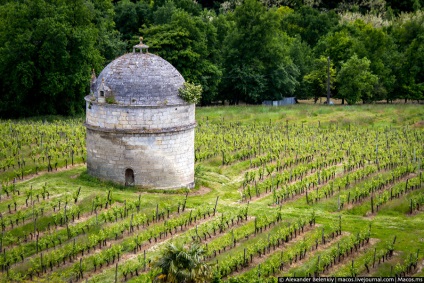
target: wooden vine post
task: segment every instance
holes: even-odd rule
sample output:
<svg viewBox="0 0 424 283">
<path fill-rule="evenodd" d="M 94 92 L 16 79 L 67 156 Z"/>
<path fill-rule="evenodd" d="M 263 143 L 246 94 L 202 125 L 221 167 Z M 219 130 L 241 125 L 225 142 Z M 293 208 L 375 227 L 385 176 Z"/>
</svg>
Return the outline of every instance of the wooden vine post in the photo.
<svg viewBox="0 0 424 283">
<path fill-rule="evenodd" d="M 218 202 L 219 196 L 218 197 L 217 195 L 215 204 L 214 209 L 213 216 L 215 216 L 216 212 L 216 210 Z"/>
<path fill-rule="evenodd" d="M 118 281 L 118 263 L 116 263 L 115 274 L 115 281 L 113 282 L 117 283 Z"/>
</svg>

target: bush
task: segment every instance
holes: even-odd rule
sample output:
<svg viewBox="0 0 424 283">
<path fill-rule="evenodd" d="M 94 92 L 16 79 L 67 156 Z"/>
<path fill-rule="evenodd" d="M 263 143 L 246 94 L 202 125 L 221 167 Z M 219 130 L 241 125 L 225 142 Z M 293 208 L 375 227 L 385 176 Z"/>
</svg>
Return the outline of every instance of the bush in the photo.
<svg viewBox="0 0 424 283">
<path fill-rule="evenodd" d="M 197 103 L 200 101 L 202 92 L 202 86 L 200 85 L 196 85 L 189 82 L 184 82 L 184 86 L 179 89 L 179 96 L 184 100 L 189 103 Z"/>
</svg>

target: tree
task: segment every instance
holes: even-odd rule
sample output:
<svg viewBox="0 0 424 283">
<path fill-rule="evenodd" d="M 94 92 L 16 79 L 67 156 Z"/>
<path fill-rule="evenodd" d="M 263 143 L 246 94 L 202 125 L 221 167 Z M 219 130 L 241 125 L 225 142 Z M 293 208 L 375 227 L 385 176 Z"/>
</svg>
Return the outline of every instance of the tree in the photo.
<svg viewBox="0 0 424 283">
<path fill-rule="evenodd" d="M 369 24 L 366 24 L 362 21 L 358 20 L 353 23 L 356 30 L 356 40 L 355 40 L 351 50 L 359 56 L 357 57 L 365 57 L 370 60 L 370 71 L 374 74 L 378 76 L 379 80 L 378 84 L 375 89 L 373 95 L 373 101 L 386 100 L 388 93 L 394 92 L 393 91 L 396 79 L 393 73 L 393 68 L 396 63 L 395 61 L 398 56 L 398 52 L 392 38 L 381 28 L 376 28 Z"/>
<path fill-rule="evenodd" d="M 202 10 L 202 6 L 196 1 L 186 0 L 155 0 L 157 1 L 153 1 L 153 10 L 156 12 L 160 7 L 167 6 L 171 3 L 174 7 L 184 11 L 193 16 L 199 16 Z"/>
<path fill-rule="evenodd" d="M 180 9 L 176 9 L 171 18 L 169 23 L 161 25 L 155 25 L 141 30 L 151 50 L 170 62 L 183 76 L 187 80 L 193 83 L 202 85 L 203 92 L 201 103 L 207 104 L 214 100 L 221 77 L 221 71 L 215 63 L 213 48 L 216 38 L 216 29 L 212 23 L 207 17 L 208 14 L 199 16 L 191 16 L 186 12 Z"/>
<path fill-rule="evenodd" d="M 261 3 L 255 0 L 245 0 L 243 4 L 237 7 L 231 17 L 234 22 L 234 27 L 227 36 L 223 44 L 223 80 L 221 86 L 222 99 L 230 100 L 233 104 L 243 100 L 250 103 L 259 103 L 265 99 L 280 99 L 285 96 L 292 96 L 298 84 L 297 78 L 299 70 L 289 57 L 291 39 L 279 30 L 279 17 L 275 10 L 267 11 Z"/>
<path fill-rule="evenodd" d="M 402 85 L 404 95 L 405 103 L 407 99 L 416 100 L 424 100 L 424 36 L 420 35 L 412 41 L 405 52 L 405 59 L 404 71 L 403 75 L 406 76 Z"/>
<path fill-rule="evenodd" d="M 344 25 L 340 25 L 325 36 L 321 37 L 314 49 L 315 54 L 318 56 L 330 57 L 335 66 L 336 70 L 340 70 L 342 62 L 346 62 L 353 54 L 351 47 L 355 43 L 356 39 L 350 35 L 355 31 L 350 26 Z"/>
<path fill-rule="evenodd" d="M 303 6 L 297 10 L 293 13 L 288 13 L 282 18 L 281 23 L 282 30 L 286 31 L 288 35 L 293 37 L 300 35 L 301 39 L 307 43 L 312 47 L 316 45 L 320 37 L 325 35 L 334 27 L 338 24 L 339 20 L 339 16 L 333 11 L 321 12 L 308 6 Z"/>
<path fill-rule="evenodd" d="M 0 117 L 12 117 L 49 114 L 70 115 L 84 111 L 84 102 L 83 98 L 87 93 L 92 68 L 99 70 L 106 60 L 105 55 L 110 46 L 119 46 L 119 41 L 112 29 L 113 25 L 112 18 L 107 18 L 112 7 L 109 2 L 105 0 L 87 1 L 83 0 L 67 1 L 27 0 L 23 1 L 12 1 L 0 6 L 0 92 L 1 99 Z M 107 16 L 103 18 L 98 15 Z"/>
<path fill-rule="evenodd" d="M 395 98 L 413 99 L 419 100 L 424 98 L 424 94 L 423 90 L 424 84 L 424 57 L 423 53 L 424 47 L 424 12 L 420 11 L 412 14 L 405 14 L 400 17 L 389 28 L 389 34 L 394 38 L 395 42 L 399 47 L 394 70 L 397 80 L 394 89 Z"/>
<path fill-rule="evenodd" d="M 314 96 L 310 91 L 309 87 L 307 83 L 304 79 L 304 76 L 311 72 L 313 67 L 314 57 L 311 47 L 307 43 L 302 41 L 298 38 L 295 38 L 292 43 L 290 49 L 290 56 L 294 63 L 297 67 L 299 71 L 299 76 L 296 78 L 299 83 L 295 90 L 294 95 L 298 99 L 308 99 Z"/>
<path fill-rule="evenodd" d="M 167 1 L 161 6 L 156 9 L 153 14 L 154 24 L 159 25 L 161 25 L 170 23 L 172 19 L 172 15 L 176 12 L 177 8 L 174 2 L 172 1 Z"/>
<path fill-rule="evenodd" d="M 206 251 L 196 243 L 191 244 L 189 247 L 185 247 L 170 243 L 166 245 L 166 247 L 157 261 L 153 263 L 153 266 L 161 270 L 155 279 L 155 282 L 184 283 L 204 282 L 212 278 L 212 271 L 211 266 L 201 260 L 206 253 Z"/>
<path fill-rule="evenodd" d="M 350 104 L 354 104 L 362 99 L 364 103 L 366 103 L 373 100 L 372 99 L 374 89 L 378 83 L 378 77 L 370 72 L 370 61 L 366 58 L 360 59 L 355 53 L 349 60 L 343 63 L 340 71 L 337 76 L 338 90 L 339 98 L 345 99 Z"/>
<path fill-rule="evenodd" d="M 110 0 L 101 0 L 89 1 L 85 0 L 84 3 L 88 9 L 93 15 L 92 23 L 95 27 L 97 31 L 96 48 L 105 59 L 102 65 L 107 64 L 125 52 L 126 43 L 122 41 L 121 34 L 116 28 L 114 20 L 115 10 L 114 12 L 114 7 Z"/>
<path fill-rule="evenodd" d="M 392 96 L 395 91 L 396 80 L 395 71 L 398 67 L 400 54 L 393 40 L 384 28 L 379 27 L 375 27 L 370 24 L 366 24 L 361 20 L 356 20 L 353 22 L 348 22 L 341 25 L 320 40 L 315 49 L 316 53 L 322 56 L 330 56 L 335 65 L 336 70 L 340 70 L 342 62 L 346 62 L 354 53 L 360 58 L 366 57 L 370 62 L 370 71 L 379 77 L 378 85 L 375 86 L 372 101 L 384 100 Z"/>
<path fill-rule="evenodd" d="M 215 47 L 214 58 L 218 65 L 221 65 L 223 61 L 224 55 L 222 51 L 224 42 L 229 33 L 233 30 L 234 26 L 234 21 L 233 21 L 225 14 L 220 14 L 215 17 L 212 17 L 212 23 L 216 30 L 216 37 L 214 47 Z"/>
<path fill-rule="evenodd" d="M 310 91 L 313 95 L 315 104 L 319 98 L 319 97 L 326 96 L 327 91 L 328 71 L 328 59 L 322 56 L 320 58 L 315 60 L 314 63 L 313 70 L 302 78 L 308 86 Z M 334 85 L 335 80 L 336 72 L 332 63 L 330 65 L 330 75 L 331 89 L 334 89 L 335 83 Z"/>
<path fill-rule="evenodd" d="M 130 40 L 134 37 L 139 38 L 139 28 L 144 25 L 150 24 L 152 22 L 153 12 L 150 6 L 148 1 L 140 1 L 132 2 L 129 0 L 120 0 L 114 7 L 115 12 L 114 19 L 116 24 L 116 28 L 121 34 L 123 40 L 127 42 L 127 48 L 133 48 L 130 44 Z"/>
</svg>

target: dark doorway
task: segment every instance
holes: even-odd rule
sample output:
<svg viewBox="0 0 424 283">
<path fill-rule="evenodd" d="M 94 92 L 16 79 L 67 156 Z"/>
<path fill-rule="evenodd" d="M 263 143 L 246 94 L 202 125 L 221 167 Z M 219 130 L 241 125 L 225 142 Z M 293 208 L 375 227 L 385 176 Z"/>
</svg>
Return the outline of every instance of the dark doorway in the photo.
<svg viewBox="0 0 424 283">
<path fill-rule="evenodd" d="M 131 169 L 126 169 L 125 174 L 125 186 L 133 186 L 134 184 L 134 171 Z"/>
</svg>

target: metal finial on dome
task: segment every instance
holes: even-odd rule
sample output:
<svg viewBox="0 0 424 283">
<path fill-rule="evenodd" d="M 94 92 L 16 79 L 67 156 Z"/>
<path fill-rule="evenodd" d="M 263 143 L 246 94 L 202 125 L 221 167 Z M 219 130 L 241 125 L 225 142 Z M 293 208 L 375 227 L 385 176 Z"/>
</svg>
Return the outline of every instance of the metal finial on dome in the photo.
<svg viewBox="0 0 424 283">
<path fill-rule="evenodd" d="M 142 39 L 143 41 L 143 37 L 139 37 L 140 43 L 134 46 L 133 47 L 133 53 L 135 53 L 135 50 L 138 49 L 140 50 L 140 53 L 143 53 L 143 49 L 146 49 L 146 53 L 148 53 L 148 50 L 149 46 L 148 46 L 144 44 L 143 45 Z"/>
</svg>

